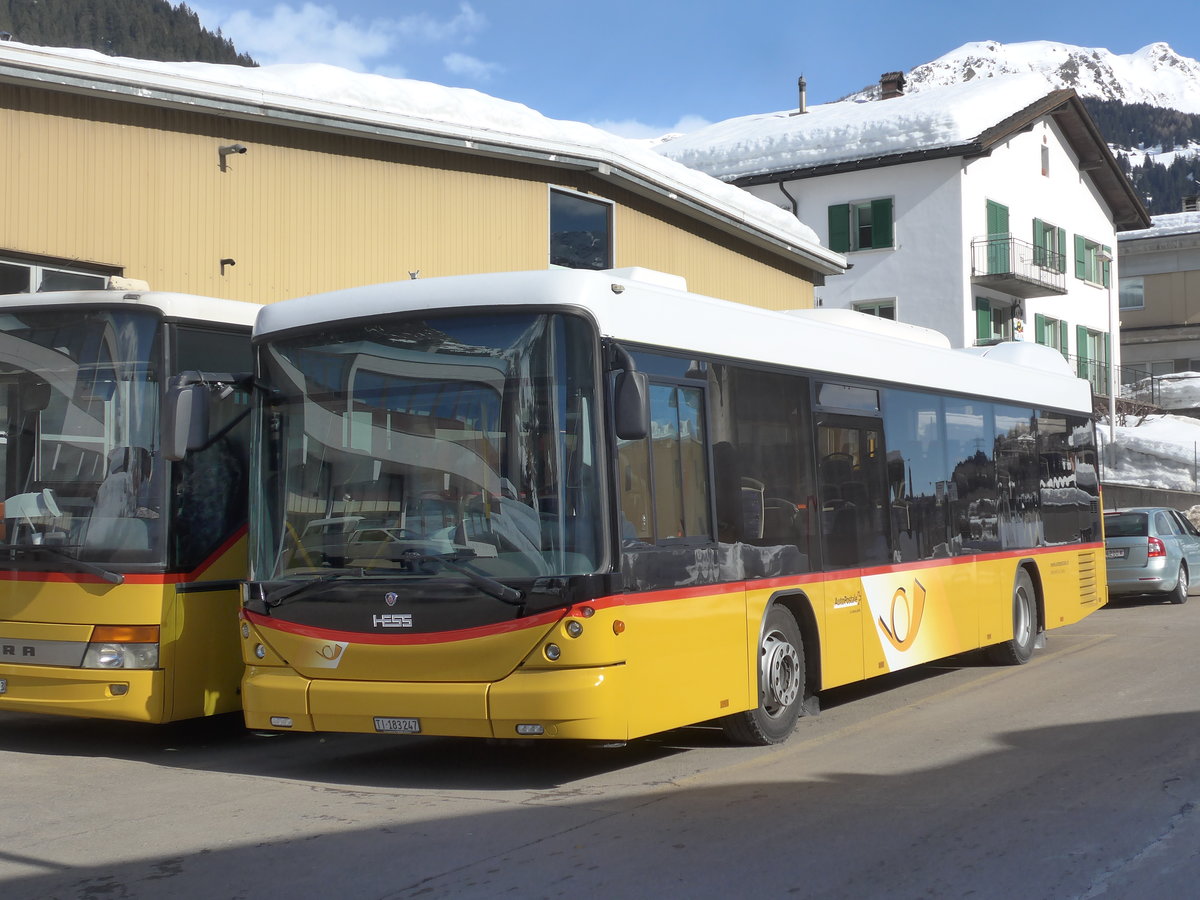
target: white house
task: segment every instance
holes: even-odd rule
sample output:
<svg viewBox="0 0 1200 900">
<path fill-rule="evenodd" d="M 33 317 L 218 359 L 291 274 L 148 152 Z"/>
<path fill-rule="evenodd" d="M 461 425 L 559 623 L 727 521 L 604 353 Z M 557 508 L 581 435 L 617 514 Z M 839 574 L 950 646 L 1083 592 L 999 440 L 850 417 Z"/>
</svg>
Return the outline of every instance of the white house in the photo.
<svg viewBox="0 0 1200 900">
<path fill-rule="evenodd" d="M 1033 340 L 1058 348 L 1101 393 L 1107 393 L 1108 361 L 1119 364 L 1117 347 L 1107 337 L 1116 324 L 1115 255 L 1117 229 L 1147 227 L 1149 218 L 1074 90 L 1052 90 L 1041 76 L 994 77 L 904 95 L 902 74 L 884 75 L 881 100 L 819 105 L 800 110 L 730 119 L 660 145 L 659 152 L 778 204 L 812 226 L 829 249 L 846 253 L 851 269 L 816 291 L 820 305 L 854 309 L 942 331 L 958 347 L 1012 339 Z"/>
</svg>

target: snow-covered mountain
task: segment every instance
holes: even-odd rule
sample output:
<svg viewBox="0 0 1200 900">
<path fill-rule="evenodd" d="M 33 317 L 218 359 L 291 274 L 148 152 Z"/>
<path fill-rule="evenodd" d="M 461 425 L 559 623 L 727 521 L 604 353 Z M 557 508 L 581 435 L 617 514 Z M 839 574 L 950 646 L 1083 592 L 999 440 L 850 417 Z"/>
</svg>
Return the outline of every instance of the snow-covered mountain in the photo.
<svg viewBox="0 0 1200 900">
<path fill-rule="evenodd" d="M 994 41 L 967 43 L 935 60 L 919 65 L 907 73 L 906 93 L 1005 74 L 1036 72 L 1042 74 L 1053 87 L 1074 88 L 1080 96 L 1131 103 L 1142 103 L 1200 114 L 1200 62 L 1178 54 L 1165 42 L 1156 42 L 1129 54 L 1116 54 L 1104 48 L 1086 48 L 1049 41 L 1038 41 L 1004 44 Z M 877 84 L 847 99 L 875 99 L 880 91 Z"/>
</svg>

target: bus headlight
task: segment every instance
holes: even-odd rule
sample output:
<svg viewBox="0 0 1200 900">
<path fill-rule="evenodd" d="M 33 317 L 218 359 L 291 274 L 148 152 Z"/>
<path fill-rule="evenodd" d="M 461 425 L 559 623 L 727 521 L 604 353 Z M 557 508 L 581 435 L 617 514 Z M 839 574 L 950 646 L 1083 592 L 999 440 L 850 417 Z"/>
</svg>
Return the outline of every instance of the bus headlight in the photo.
<svg viewBox="0 0 1200 900">
<path fill-rule="evenodd" d="M 156 669 L 159 663 L 159 626 L 96 626 L 84 654 L 82 667 L 100 669 Z"/>
</svg>

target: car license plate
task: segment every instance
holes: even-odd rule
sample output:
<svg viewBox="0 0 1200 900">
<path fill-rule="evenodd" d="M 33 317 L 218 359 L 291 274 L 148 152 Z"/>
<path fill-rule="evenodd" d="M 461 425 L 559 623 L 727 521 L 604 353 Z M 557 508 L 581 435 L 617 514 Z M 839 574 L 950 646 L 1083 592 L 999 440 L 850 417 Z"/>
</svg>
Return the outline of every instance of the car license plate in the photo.
<svg viewBox="0 0 1200 900">
<path fill-rule="evenodd" d="M 0 678 L 0 694 L 3 694 L 7 692 L 7 678 Z"/>
<path fill-rule="evenodd" d="M 1124 548 L 1111 548 L 1106 551 L 1106 557 L 1109 559 L 1118 559 L 1126 557 L 1127 550 Z"/>
<path fill-rule="evenodd" d="M 388 733 L 399 733 L 414 734 L 421 733 L 419 718 L 374 717 L 374 724 L 377 732 Z"/>
</svg>

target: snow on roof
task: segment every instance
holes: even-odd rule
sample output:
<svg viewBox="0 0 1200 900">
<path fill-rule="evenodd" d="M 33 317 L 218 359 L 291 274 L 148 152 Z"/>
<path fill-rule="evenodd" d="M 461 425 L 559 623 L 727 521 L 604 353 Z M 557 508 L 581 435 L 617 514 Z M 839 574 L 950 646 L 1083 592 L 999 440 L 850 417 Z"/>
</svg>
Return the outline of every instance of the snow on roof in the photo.
<svg viewBox="0 0 1200 900">
<path fill-rule="evenodd" d="M 1041 99 L 1055 88 L 1041 74 L 1023 74 L 970 81 L 872 102 L 847 101 L 811 106 L 805 114 L 795 115 L 788 111 L 734 118 L 655 146 L 658 153 L 714 176 L 727 179 L 922 150 L 947 148 L 970 143 L 990 128 Z"/>
<path fill-rule="evenodd" d="M 1200 233 L 1200 212 L 1185 212 L 1170 214 L 1158 215 L 1151 218 L 1152 224 L 1150 228 L 1127 231 L 1118 234 L 1118 240 L 1122 243 L 1135 240 L 1194 233 Z"/>
<path fill-rule="evenodd" d="M 276 109 L 316 117 L 478 142 L 518 154 L 531 151 L 554 158 L 555 154 L 595 161 L 628 171 L 634 179 L 645 179 L 673 200 L 680 196 L 817 259 L 826 273 L 844 270 L 844 258 L 822 247 L 813 230 L 773 204 L 661 156 L 641 144 L 580 122 L 551 119 L 524 105 L 471 90 L 355 72 L 324 64 L 286 64 L 252 67 L 191 62 L 166 62 L 110 57 L 91 50 L 35 47 L 12 42 L 0 43 L 0 77 L 7 79 L 18 69 L 52 73 L 53 77 L 83 78 L 97 91 L 109 84 L 133 89 L 132 96 L 151 103 L 156 90 L 188 95 L 199 106 L 219 106 L 231 102 L 253 106 L 264 114 Z"/>
</svg>

